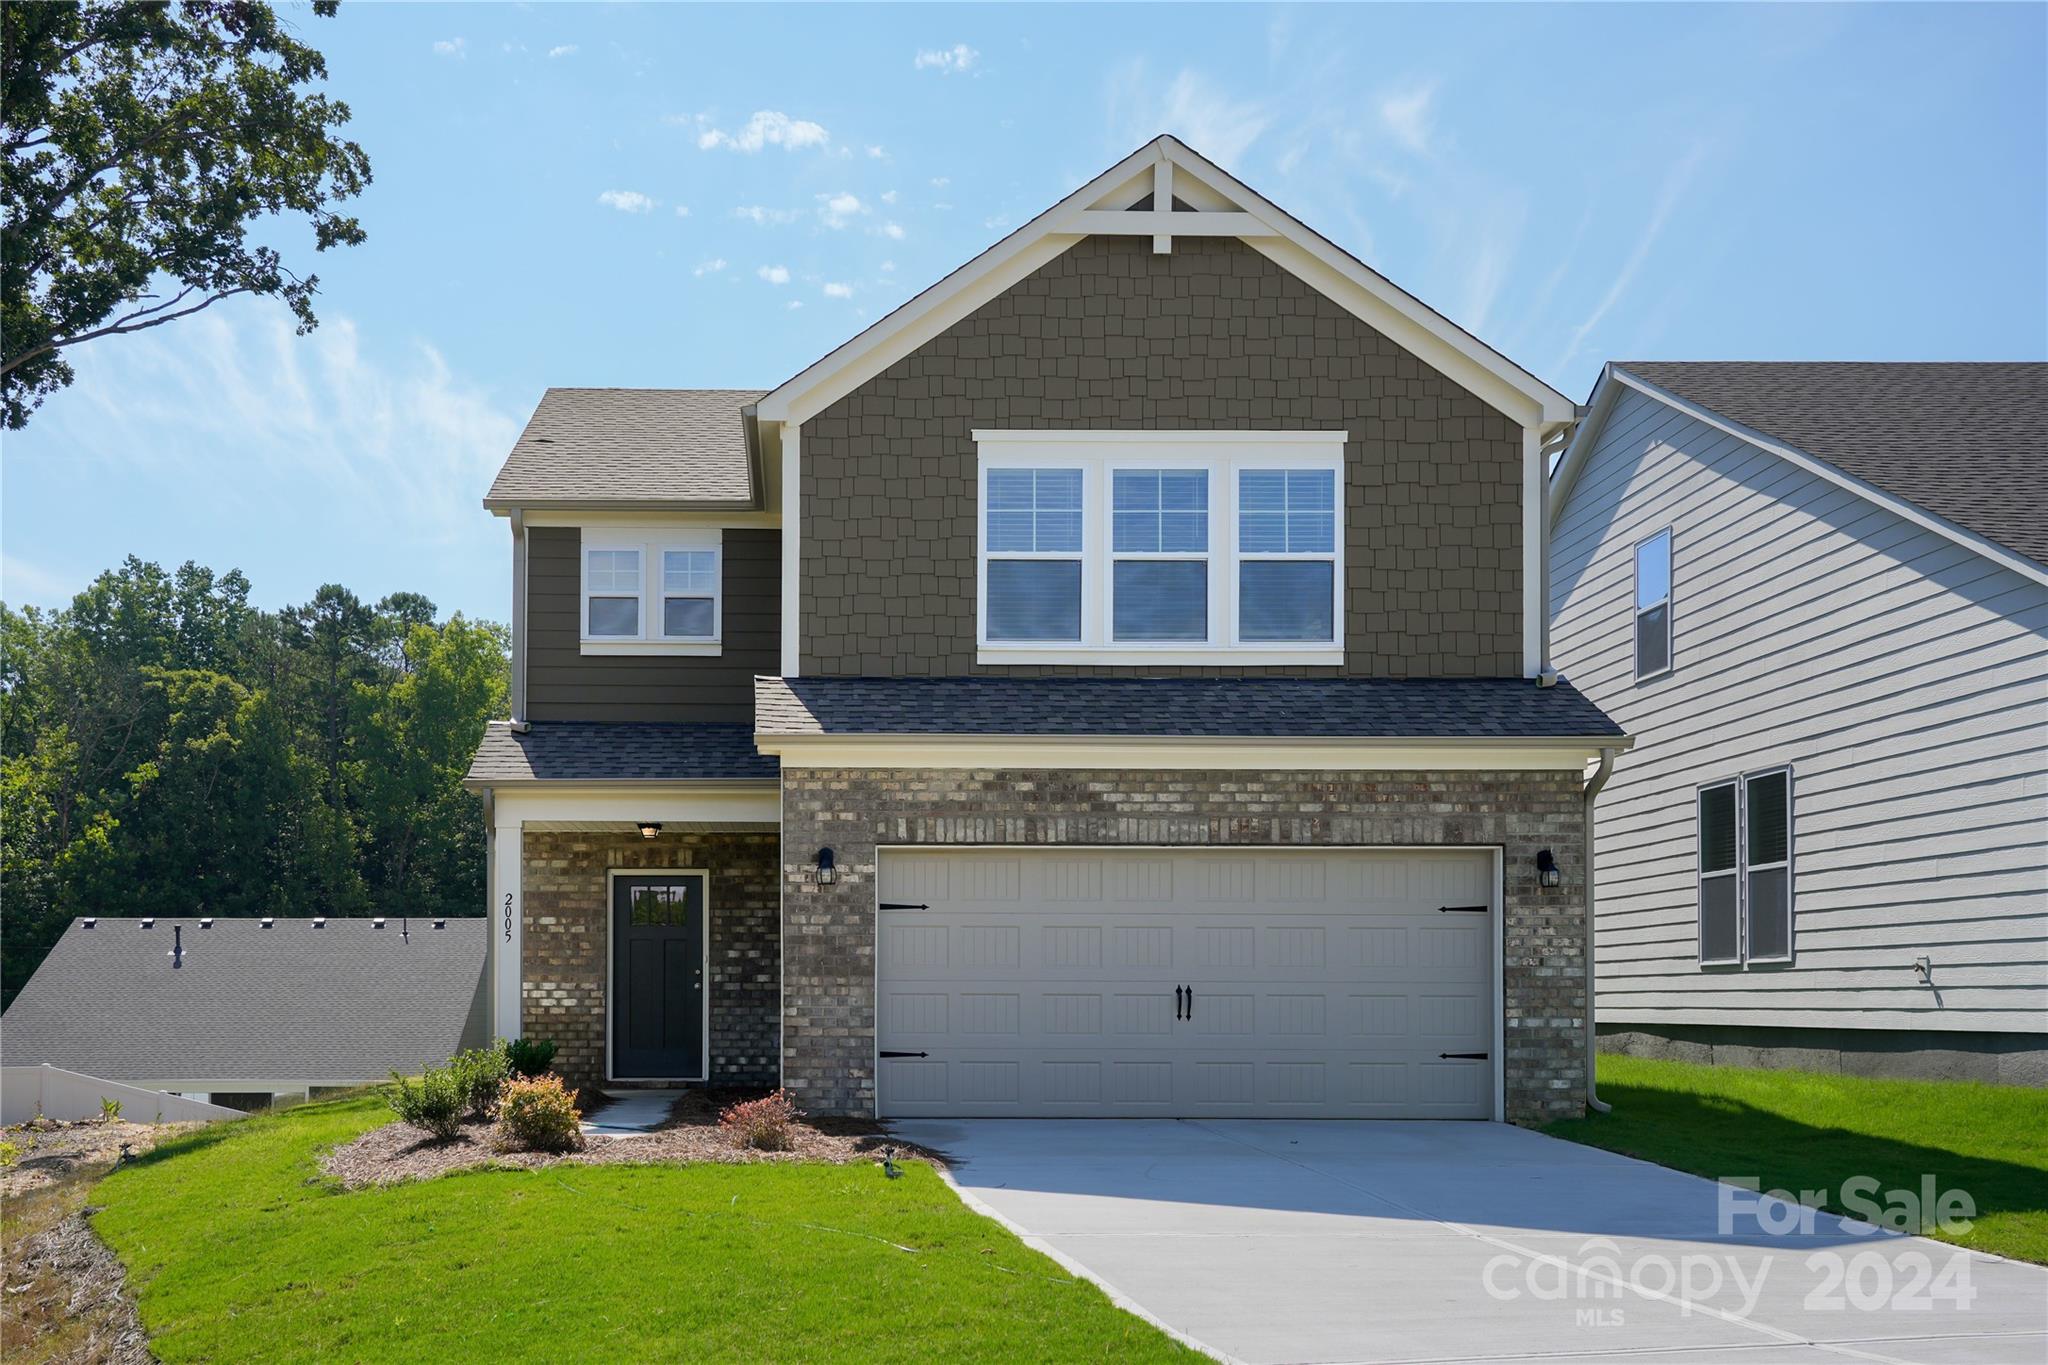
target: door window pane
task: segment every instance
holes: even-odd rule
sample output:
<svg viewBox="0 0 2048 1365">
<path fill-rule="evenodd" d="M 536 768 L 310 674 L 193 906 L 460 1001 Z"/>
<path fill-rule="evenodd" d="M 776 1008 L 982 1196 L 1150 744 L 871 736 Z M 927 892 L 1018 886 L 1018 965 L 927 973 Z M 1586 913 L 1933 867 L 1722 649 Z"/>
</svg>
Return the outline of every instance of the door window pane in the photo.
<svg viewBox="0 0 2048 1365">
<path fill-rule="evenodd" d="M 1207 638 L 1207 593 L 1208 567 L 1206 561 L 1118 560 L 1114 572 L 1114 637 L 1121 641 L 1201 641 Z"/>
<path fill-rule="evenodd" d="M 1078 641 L 1081 631 L 1081 564 L 1072 560 L 991 560 L 987 565 L 987 639 L 1007 641 Z"/>
<path fill-rule="evenodd" d="M 1246 641 L 1331 641 L 1333 637 L 1334 565 L 1328 561 L 1247 561 L 1240 564 L 1239 595 L 1239 637 Z"/>
</svg>

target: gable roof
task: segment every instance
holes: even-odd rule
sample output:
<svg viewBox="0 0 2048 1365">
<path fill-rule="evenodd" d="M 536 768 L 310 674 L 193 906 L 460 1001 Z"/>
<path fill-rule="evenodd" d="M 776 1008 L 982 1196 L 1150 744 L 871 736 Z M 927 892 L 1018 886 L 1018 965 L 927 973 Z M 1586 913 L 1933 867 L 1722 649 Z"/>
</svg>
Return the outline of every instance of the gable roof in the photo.
<svg viewBox="0 0 2048 1365">
<path fill-rule="evenodd" d="M 668 783 L 682 781 L 774 780 L 779 772 L 776 760 L 755 750 L 750 726 L 741 722 L 641 723 L 533 722 L 525 733 L 514 732 L 508 722 L 490 721 L 464 782 L 476 788 L 540 782 Z"/>
<path fill-rule="evenodd" d="M 749 509 L 761 504 L 744 409 L 762 398 L 761 390 L 686 389 L 548 388 L 483 500 L 487 509 L 548 508 L 659 510 L 663 508 Z"/>
<path fill-rule="evenodd" d="M 1569 421 L 1576 409 L 1569 399 L 1170 135 L 1157 137 L 761 398 L 759 420 L 800 423 L 915 349 L 1087 236 L 1105 233 L 1150 236 L 1162 250 L 1174 235 L 1236 235 L 1489 404 L 1531 428 Z"/>
<path fill-rule="evenodd" d="M 756 729 L 762 736 L 1005 736 L 1167 738 L 1622 739 L 1622 730 L 1583 695 L 1562 680 L 1550 688 L 1515 678 L 1407 679 L 976 677 L 830 678 L 756 677 Z"/>
<path fill-rule="evenodd" d="M 1587 419 L 1574 435 L 1552 481 L 1551 516 L 1563 508 L 1620 390 L 1633 389 L 1812 470 L 2037 578 L 2048 579 L 2048 364 L 2033 362 L 1612 362 L 1594 389 Z"/>
<path fill-rule="evenodd" d="M 74 920 L 0 1019 L 0 1059 L 7 1066 L 48 1064 L 109 1080 L 344 1083 L 386 1079 L 392 1070 L 410 1074 L 484 1040 L 486 1032 L 482 990 L 488 925 L 481 917 L 447 919 L 438 931 L 430 919 L 392 917 L 379 929 L 369 919 L 333 918 L 317 929 L 308 918 L 279 918 L 267 929 L 257 919 L 215 918 L 208 928 L 191 918 L 123 919 Z M 182 926 L 183 965 L 172 967 L 173 925 Z"/>
</svg>

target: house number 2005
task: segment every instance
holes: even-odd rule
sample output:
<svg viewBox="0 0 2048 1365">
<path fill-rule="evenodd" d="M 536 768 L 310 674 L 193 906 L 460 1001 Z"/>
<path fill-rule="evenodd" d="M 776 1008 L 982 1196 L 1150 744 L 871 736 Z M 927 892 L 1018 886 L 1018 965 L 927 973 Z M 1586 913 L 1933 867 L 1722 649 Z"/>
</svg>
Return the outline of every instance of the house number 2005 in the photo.
<svg viewBox="0 0 2048 1365">
<path fill-rule="evenodd" d="M 512 938 L 512 927 L 513 893 L 507 892 L 504 898 L 504 940 L 509 943 Z"/>
</svg>

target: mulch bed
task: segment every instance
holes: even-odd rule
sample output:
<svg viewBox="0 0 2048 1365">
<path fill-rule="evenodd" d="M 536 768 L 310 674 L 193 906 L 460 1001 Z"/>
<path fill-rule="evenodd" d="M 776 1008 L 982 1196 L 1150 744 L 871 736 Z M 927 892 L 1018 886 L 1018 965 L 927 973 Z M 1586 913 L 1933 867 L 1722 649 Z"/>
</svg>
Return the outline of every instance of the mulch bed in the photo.
<svg viewBox="0 0 2048 1365">
<path fill-rule="evenodd" d="M 735 1102 L 758 1097 L 760 1092 L 684 1090 L 663 1127 L 642 1134 L 589 1137 L 583 1150 L 561 1154 L 494 1150 L 492 1123 L 465 1123 L 456 1138 L 443 1142 L 399 1121 L 377 1128 L 326 1154 L 321 1168 L 347 1188 L 389 1184 L 487 1167 L 530 1169 L 562 1164 L 825 1162 L 842 1164 L 880 1161 L 885 1152 L 897 1160 L 936 1163 L 939 1155 L 888 1135 L 878 1122 L 848 1119 L 802 1119 L 793 1125 L 790 1151 L 764 1151 L 740 1147 L 717 1126 L 718 1112 Z"/>
<path fill-rule="evenodd" d="M 73 1178 L 78 1173 L 108 1168 L 124 1156 L 132 1159 L 151 1150 L 157 1143 L 205 1125 L 189 1122 L 152 1124 L 97 1118 L 67 1122 L 40 1118 L 5 1130 L 0 1136 L 15 1144 L 20 1152 L 15 1164 L 0 1169 L 0 1198 L 11 1198 Z"/>
</svg>

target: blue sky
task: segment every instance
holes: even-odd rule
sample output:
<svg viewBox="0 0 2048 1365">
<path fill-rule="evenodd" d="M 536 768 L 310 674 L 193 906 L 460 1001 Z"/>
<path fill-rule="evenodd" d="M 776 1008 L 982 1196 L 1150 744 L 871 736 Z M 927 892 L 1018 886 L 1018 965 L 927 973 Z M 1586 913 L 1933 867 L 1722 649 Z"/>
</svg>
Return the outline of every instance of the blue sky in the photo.
<svg viewBox="0 0 2048 1365">
<path fill-rule="evenodd" d="M 299 9 L 301 33 L 329 54 L 332 92 L 349 102 L 376 181 L 358 207 L 369 242 L 319 259 L 321 329 L 294 339 L 279 304 L 235 304 L 144 337 L 100 341 L 75 355 L 80 381 L 3 441 L 0 596 L 56 604 L 124 554 L 244 569 L 264 606 L 303 601 L 329 580 L 368 596 L 422 590 L 446 608 L 502 619 L 508 607 L 507 535 L 477 500 L 546 385 L 772 386 L 1155 134 L 1170 130 L 1567 393 L 1583 397 L 1605 358 L 2042 358 L 2048 346 L 2048 7 L 1883 5 L 984 8 L 350 4 L 331 22 Z M 302 234 L 281 241 L 311 262 Z"/>
</svg>

